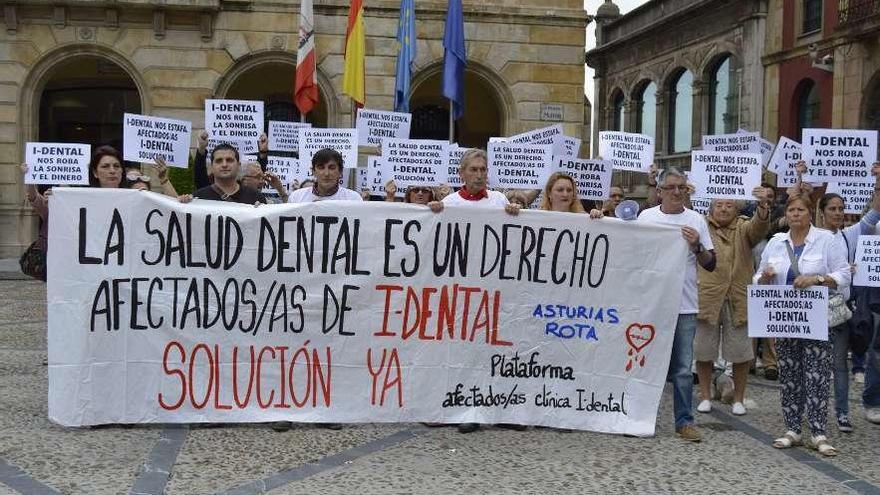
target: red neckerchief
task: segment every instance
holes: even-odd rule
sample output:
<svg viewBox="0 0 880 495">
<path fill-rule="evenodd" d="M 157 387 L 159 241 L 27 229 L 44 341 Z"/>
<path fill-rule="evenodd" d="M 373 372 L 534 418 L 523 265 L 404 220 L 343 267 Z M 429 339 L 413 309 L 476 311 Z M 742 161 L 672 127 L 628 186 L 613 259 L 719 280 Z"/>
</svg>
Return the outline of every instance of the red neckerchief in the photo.
<svg viewBox="0 0 880 495">
<path fill-rule="evenodd" d="M 476 194 L 472 194 L 467 191 L 465 187 L 459 188 L 458 194 L 464 199 L 470 201 L 478 201 L 488 197 L 488 193 L 486 187 Z"/>
</svg>

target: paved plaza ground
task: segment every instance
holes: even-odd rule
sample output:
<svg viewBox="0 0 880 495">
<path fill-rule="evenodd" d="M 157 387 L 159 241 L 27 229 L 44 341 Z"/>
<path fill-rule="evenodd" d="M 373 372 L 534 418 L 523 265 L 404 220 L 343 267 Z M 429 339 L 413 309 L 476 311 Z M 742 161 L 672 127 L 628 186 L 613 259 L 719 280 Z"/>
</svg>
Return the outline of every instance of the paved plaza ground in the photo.
<svg viewBox="0 0 880 495">
<path fill-rule="evenodd" d="M 8 262 L 0 268 L 0 494 L 258 494 L 300 494 L 445 493 L 468 494 L 496 493 L 649 494 L 880 494 L 880 427 L 865 422 L 859 401 L 860 386 L 853 385 L 851 396 L 855 432 L 844 436 L 831 427 L 830 440 L 842 452 L 838 458 L 825 459 L 806 449 L 775 450 L 769 442 L 783 432 L 777 384 L 754 376 L 748 394 L 757 404 L 745 417 L 734 417 L 726 406 L 718 403 L 711 414 L 699 414 L 697 420 L 705 440 L 693 445 L 675 438 L 671 423 L 671 391 L 667 388 L 662 401 L 656 437 L 644 439 L 585 432 L 565 432 L 533 428 L 520 432 L 489 427 L 464 436 L 451 427 L 427 428 L 417 424 L 352 425 L 335 432 L 304 424 L 281 434 L 262 424 L 204 427 L 156 426 L 89 428 L 62 428 L 47 420 L 46 320 L 45 285 L 14 275 Z"/>
</svg>

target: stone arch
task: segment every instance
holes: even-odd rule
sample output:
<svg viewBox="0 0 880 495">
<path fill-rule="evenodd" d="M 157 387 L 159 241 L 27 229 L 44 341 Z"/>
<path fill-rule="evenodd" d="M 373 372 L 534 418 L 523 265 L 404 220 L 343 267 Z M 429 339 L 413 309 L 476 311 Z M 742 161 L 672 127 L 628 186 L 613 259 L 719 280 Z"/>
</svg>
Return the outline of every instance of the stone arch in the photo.
<svg viewBox="0 0 880 495">
<path fill-rule="evenodd" d="M 491 68 L 469 59 L 465 74 L 465 78 L 471 77 L 486 88 L 492 97 L 498 110 L 500 123 L 499 134 L 504 135 L 512 134 L 513 124 L 517 119 L 517 110 L 516 101 L 507 82 Z M 423 65 L 415 71 L 411 81 L 411 87 L 409 97 L 410 101 L 431 84 L 436 83 L 438 77 L 442 78 L 443 66 L 443 59 L 441 58 Z M 466 96 L 466 105 L 468 100 Z"/>
<path fill-rule="evenodd" d="M 743 59 L 738 48 L 730 43 L 724 43 L 722 48 L 710 50 L 708 54 L 703 59 L 700 66 L 700 75 L 703 80 L 707 80 L 722 62 L 725 58 L 730 57 L 737 67 L 742 67 L 743 63 Z"/>
<path fill-rule="evenodd" d="M 46 85 L 51 79 L 54 69 L 76 57 L 91 57 L 106 60 L 116 65 L 122 69 L 134 84 L 139 96 L 141 112 L 149 115 L 151 108 L 148 86 L 139 71 L 129 59 L 124 55 L 107 46 L 96 44 L 72 44 L 57 47 L 44 53 L 28 73 L 22 86 L 20 97 L 19 115 L 20 119 L 19 135 L 22 143 L 38 140 L 39 130 L 39 114 L 41 97 Z"/>
<path fill-rule="evenodd" d="M 668 91 L 672 83 L 677 81 L 681 74 L 688 70 L 696 80 L 700 73 L 694 70 L 694 68 L 685 63 L 679 63 L 677 64 L 673 64 L 665 70 L 661 79 L 662 84 L 659 86 L 662 91 Z"/>
<path fill-rule="evenodd" d="M 873 74 L 864 87 L 860 109 L 860 118 L 859 116 L 860 127 L 864 129 L 880 129 L 880 69 Z"/>
<path fill-rule="evenodd" d="M 225 98 L 240 79 L 255 70 L 274 65 L 281 65 L 291 69 L 295 73 L 296 61 L 296 53 L 279 50 L 266 50 L 251 53 L 236 60 L 216 82 L 213 95 L 218 98 Z M 319 66 L 316 70 L 319 93 L 319 108 L 323 103 L 327 127 L 336 127 L 343 124 L 339 119 L 339 102 L 330 80 L 323 72 Z M 289 91 L 292 97 L 294 79 L 291 77 L 289 81 Z"/>
</svg>

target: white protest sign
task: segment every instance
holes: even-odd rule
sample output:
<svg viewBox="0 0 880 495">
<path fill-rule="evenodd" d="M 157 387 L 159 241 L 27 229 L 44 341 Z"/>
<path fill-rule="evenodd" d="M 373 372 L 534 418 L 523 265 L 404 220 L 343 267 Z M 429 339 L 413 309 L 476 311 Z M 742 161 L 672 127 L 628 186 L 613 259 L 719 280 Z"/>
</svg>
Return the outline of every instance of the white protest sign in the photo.
<svg viewBox="0 0 880 495">
<path fill-rule="evenodd" d="M 507 138 L 505 142 L 540 145 L 552 145 L 552 154 L 555 156 L 566 156 L 565 136 L 563 133 L 563 128 L 562 124 L 555 124 L 550 126 L 545 127 L 526 132 Z"/>
<path fill-rule="evenodd" d="M 727 153 L 746 153 L 761 154 L 760 135 L 755 132 L 739 132 L 734 134 L 712 135 L 706 135 L 702 136 L 702 151 L 713 151 Z"/>
<path fill-rule="evenodd" d="M 709 199 L 719 198 L 753 200 L 752 190 L 761 185 L 761 178 L 762 170 L 760 154 L 733 153 L 700 151 L 693 151 L 691 155 L 692 159 L 692 167 L 688 177 L 696 189 L 694 196 Z"/>
<path fill-rule="evenodd" d="M 447 182 L 448 163 L 449 159 L 448 142 L 437 140 L 415 140 L 387 138 L 383 140 L 382 151 L 382 157 L 389 179 L 394 179 L 398 188 L 405 189 L 411 186 L 436 186 Z"/>
<path fill-rule="evenodd" d="M 459 169 L 460 161 L 465 152 L 469 150 L 470 148 L 459 147 L 456 142 L 449 145 L 449 152 L 447 183 L 452 188 L 458 188 L 463 186 L 463 182 L 459 173 Z"/>
<path fill-rule="evenodd" d="M 804 181 L 827 182 L 854 181 L 865 181 L 870 179 L 871 165 L 877 160 L 877 130 L 809 129 L 803 129 L 801 142 L 803 158 L 809 171 L 803 176 Z"/>
<path fill-rule="evenodd" d="M 610 189 L 613 169 L 608 161 L 598 160 L 583 160 L 568 158 L 558 158 L 556 164 L 556 171 L 565 173 L 573 178 L 576 184 L 579 199 L 594 200 L 604 200 L 608 198 Z"/>
<path fill-rule="evenodd" d="M 368 190 L 367 175 L 367 168 L 355 168 L 356 174 L 356 181 L 357 192 L 362 192 Z"/>
<path fill-rule="evenodd" d="M 507 189 L 542 189 L 544 186 L 553 166 L 553 157 L 551 145 L 544 145 L 522 144 L 511 142 L 498 142 L 489 144 L 488 150 L 489 186 Z"/>
<path fill-rule="evenodd" d="M 269 121 L 268 144 L 269 150 L 287 152 L 299 152 L 299 129 L 312 127 L 311 123 L 298 122 L 276 121 Z"/>
<path fill-rule="evenodd" d="M 411 114 L 398 112 L 376 110 L 360 108 L 357 112 L 356 125 L 360 146 L 376 146 L 388 139 L 409 139 L 411 123 Z"/>
<path fill-rule="evenodd" d="M 388 179 L 384 178 L 384 164 L 381 157 L 373 156 L 368 156 L 367 160 L 367 173 L 366 182 L 371 194 L 375 196 L 386 196 L 385 185 Z M 402 191 L 398 190 L 398 195 L 402 197 Z"/>
<path fill-rule="evenodd" d="M 278 175 L 287 190 L 291 191 L 291 186 L 296 177 L 299 164 L 298 160 L 295 158 L 269 156 L 266 170 L 274 173 Z M 263 189 L 264 194 L 276 194 L 277 192 L 273 187 L 267 184 Z"/>
<path fill-rule="evenodd" d="M 648 173 L 654 160 L 654 141 L 652 137 L 640 134 L 611 131 L 601 131 L 599 135 L 599 156 L 611 163 L 614 169 Z"/>
<path fill-rule="evenodd" d="M 183 168 L 188 168 L 189 162 L 189 149 L 191 134 L 191 123 L 179 120 L 125 113 L 124 117 L 123 140 L 124 160 L 143 163 L 153 163 L 157 157 L 164 159 L 168 166 Z"/>
<path fill-rule="evenodd" d="M 874 192 L 874 181 L 869 182 L 833 182 L 827 184 L 826 193 L 835 193 L 844 198 L 844 213 L 851 214 L 861 214 L 865 208 L 872 200 Z"/>
<path fill-rule="evenodd" d="M 858 238 L 855 255 L 855 260 L 856 270 L 852 279 L 853 286 L 876 287 L 880 287 L 880 235 L 860 235 Z"/>
<path fill-rule="evenodd" d="M 25 162 L 28 166 L 24 178 L 24 184 L 42 185 L 89 185 L 89 164 L 91 157 L 91 146 L 87 144 L 40 142 L 27 142 L 25 148 Z"/>
<path fill-rule="evenodd" d="M 775 149 L 768 165 L 767 170 L 773 173 L 777 176 L 777 187 L 789 187 L 794 186 L 797 182 L 796 164 L 802 159 L 800 143 L 785 137 L 781 137 Z"/>
<path fill-rule="evenodd" d="M 762 156 L 762 165 L 766 168 L 768 165 L 772 156 L 775 146 L 773 143 L 759 135 L 758 139 L 760 146 L 760 152 Z M 741 128 L 737 129 L 737 134 L 749 133 L 751 131 Z"/>
<path fill-rule="evenodd" d="M 358 161 L 358 133 L 356 129 L 348 128 L 330 129 L 309 128 L 300 130 L 299 155 L 301 164 L 306 168 L 310 168 L 312 158 L 317 151 L 327 148 L 335 150 L 341 154 L 344 162 L 344 168 L 356 168 Z"/>
<path fill-rule="evenodd" d="M 579 154 L 580 148 L 582 143 L 581 139 L 568 136 L 563 136 L 563 142 L 564 150 L 561 156 L 567 156 L 577 158 Z"/>
<path fill-rule="evenodd" d="M 580 215 L 527 211 L 513 217 L 502 210 L 447 206 L 441 216 L 425 208 L 382 202 L 330 202 L 274 205 L 265 209 L 210 201 L 181 204 L 173 198 L 130 191 L 65 188 L 55 194 L 50 214 L 47 299 L 48 315 L 48 417 L 65 426 L 136 423 L 261 422 L 281 421 L 363 423 L 462 422 L 531 424 L 644 436 L 653 435 L 671 354 L 675 322 L 683 285 L 687 247 L 678 227 L 620 222 L 586 222 Z M 188 242 L 180 240 L 184 216 Z"/>
<path fill-rule="evenodd" d="M 709 211 L 711 204 L 711 199 L 695 197 L 690 197 L 691 205 L 691 209 L 703 215 L 707 215 Z"/>
<path fill-rule="evenodd" d="M 796 289 L 791 286 L 771 285 L 748 285 L 748 337 L 753 338 L 795 338 L 828 341 L 828 287 L 812 286 L 806 289 Z"/>
<path fill-rule="evenodd" d="M 241 100 L 218 100 L 206 99 L 205 104 L 205 126 L 210 138 L 220 141 L 228 142 L 233 141 L 242 143 L 238 153 L 258 153 L 258 140 L 264 129 L 264 105 L 263 101 Z"/>
</svg>

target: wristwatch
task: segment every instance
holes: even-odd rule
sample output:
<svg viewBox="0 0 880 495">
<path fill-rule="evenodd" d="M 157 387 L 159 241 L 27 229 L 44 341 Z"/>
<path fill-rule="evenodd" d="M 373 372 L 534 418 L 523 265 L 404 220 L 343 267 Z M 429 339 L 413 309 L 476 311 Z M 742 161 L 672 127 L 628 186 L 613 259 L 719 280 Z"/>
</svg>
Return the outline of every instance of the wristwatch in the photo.
<svg viewBox="0 0 880 495">
<path fill-rule="evenodd" d="M 698 243 L 698 244 L 697 248 L 692 250 L 693 254 L 698 255 L 703 251 L 703 248 L 701 243 Z"/>
<path fill-rule="evenodd" d="M 826 278 L 822 275 L 817 275 L 816 277 L 818 285 L 824 285 L 826 280 Z"/>
</svg>

